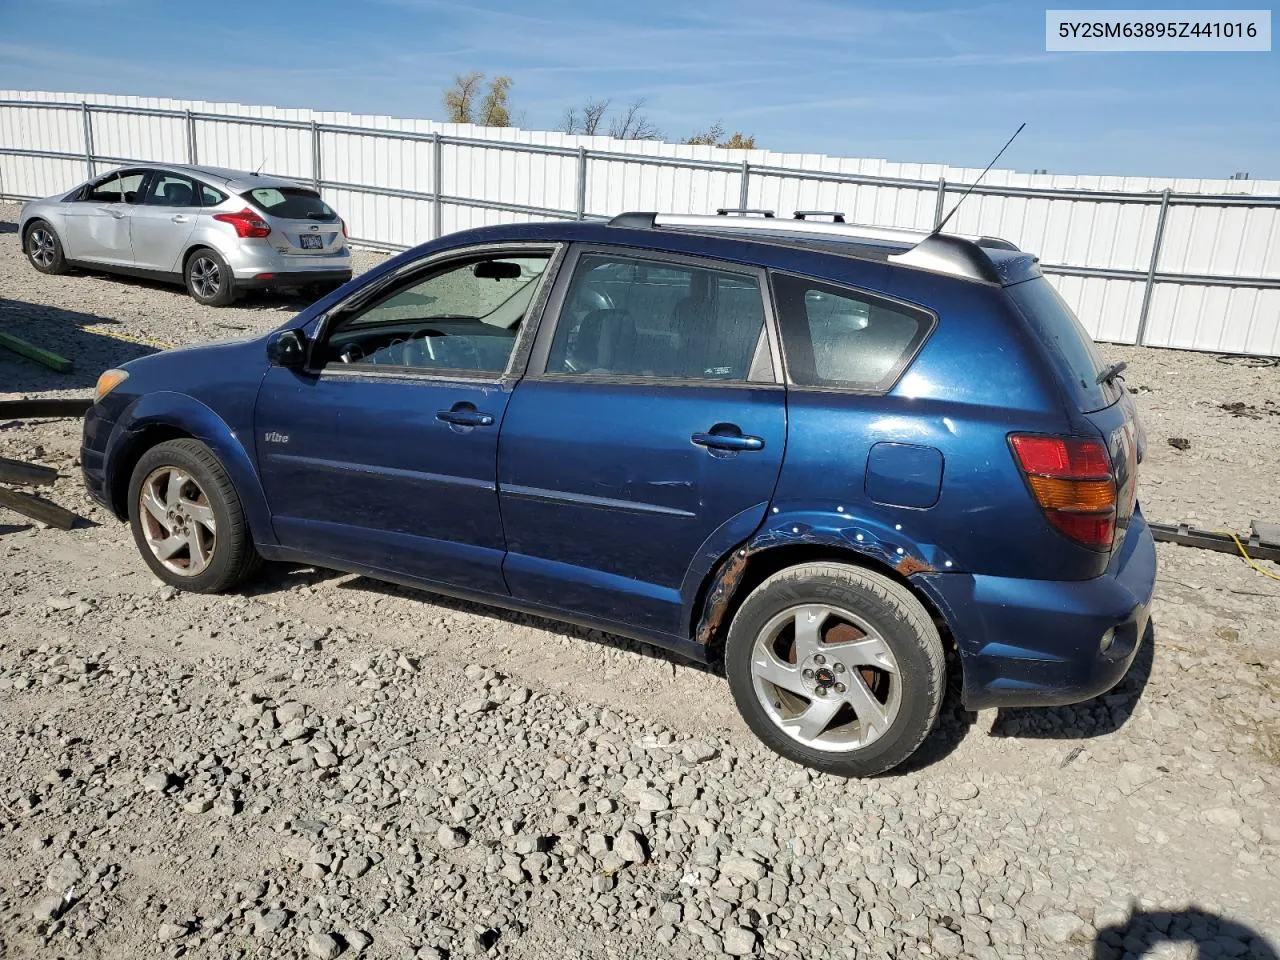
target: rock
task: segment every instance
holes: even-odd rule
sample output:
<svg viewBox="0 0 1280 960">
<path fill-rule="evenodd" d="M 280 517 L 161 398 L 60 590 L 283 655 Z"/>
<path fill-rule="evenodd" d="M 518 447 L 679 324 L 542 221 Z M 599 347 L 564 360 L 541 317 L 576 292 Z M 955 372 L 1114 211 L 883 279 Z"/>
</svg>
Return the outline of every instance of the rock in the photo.
<svg viewBox="0 0 1280 960">
<path fill-rule="evenodd" d="M 488 712 L 494 709 L 496 705 L 492 700 L 485 698 L 469 699 L 460 704 L 458 712 L 469 715 L 475 715 Z"/>
<path fill-rule="evenodd" d="M 943 926 L 934 926 L 930 942 L 935 953 L 943 957 L 957 957 L 964 951 L 964 942 L 961 936 Z"/>
<path fill-rule="evenodd" d="M 150 792 L 162 793 L 174 783 L 171 774 L 161 771 L 153 771 L 143 777 L 141 781 L 143 788 Z"/>
<path fill-rule="evenodd" d="M 184 812 L 195 815 L 202 814 L 212 809 L 213 805 L 212 798 L 196 798 L 183 805 Z"/>
<path fill-rule="evenodd" d="M 184 937 L 190 933 L 190 928 L 185 924 L 166 922 L 159 927 L 157 934 L 158 939 L 162 942 L 166 942 L 175 941 Z"/>
<path fill-rule="evenodd" d="M 667 795 L 655 789 L 644 789 L 637 795 L 637 804 L 642 811 L 653 812 L 661 812 L 670 808 L 671 804 Z"/>
<path fill-rule="evenodd" d="M 327 933 L 313 933 L 306 941 L 307 949 L 310 955 L 321 960 L 333 960 L 342 952 L 342 946 L 335 937 Z"/>
<path fill-rule="evenodd" d="M 1052 913 L 1040 918 L 1039 923 L 1040 932 L 1049 940 L 1054 943 L 1065 943 L 1076 937 L 1085 933 L 1087 925 L 1083 919 L 1073 914 L 1067 913 Z"/>
<path fill-rule="evenodd" d="M 1238 827 L 1244 822 L 1238 810 L 1225 807 L 1218 807 L 1204 810 L 1201 815 L 1202 819 L 1211 824 L 1227 827 Z"/>
<path fill-rule="evenodd" d="M 768 874 L 765 865 L 753 859 L 739 856 L 725 859 L 720 865 L 720 873 L 739 884 L 759 881 Z"/>
<path fill-rule="evenodd" d="M 358 878 L 362 876 L 370 869 L 371 863 L 368 857 L 362 855 L 348 856 L 342 863 L 341 871 L 343 875 L 353 878 Z"/>
<path fill-rule="evenodd" d="M 746 956 L 754 953 L 756 941 L 755 933 L 748 929 L 738 926 L 725 927 L 723 934 L 723 948 L 725 952 L 733 956 Z"/>
<path fill-rule="evenodd" d="M 39 922 L 49 921 L 59 917 L 65 903 L 62 896 L 54 896 L 46 896 L 31 907 L 31 915 L 33 919 Z"/>
<path fill-rule="evenodd" d="M 695 739 L 686 742 L 681 749 L 681 755 L 686 762 L 693 764 L 704 762 L 714 759 L 718 754 L 718 749 L 705 741 Z"/>
<path fill-rule="evenodd" d="M 640 835 L 633 831 L 623 831 L 614 839 L 613 849 L 622 859 L 631 863 L 643 863 L 647 858 L 644 841 Z"/>
<path fill-rule="evenodd" d="M 436 839 L 440 846 L 446 850 L 454 850 L 465 846 L 468 841 L 469 837 L 466 831 L 460 828 L 444 825 L 437 830 Z"/>
<path fill-rule="evenodd" d="M 980 792 L 978 786 L 970 782 L 964 782 L 955 786 L 952 791 L 953 798 L 959 801 L 967 801 L 976 798 Z"/>
<path fill-rule="evenodd" d="M 253 921 L 253 936 L 261 938 L 269 935 L 284 927 L 288 919 L 288 915 L 284 910 L 275 909 L 260 913 Z"/>
<path fill-rule="evenodd" d="M 73 855 L 62 858 L 53 865 L 46 876 L 45 887 L 50 891 L 63 895 L 84 878 L 84 871 L 79 861 Z"/>
<path fill-rule="evenodd" d="M 373 943 L 373 938 L 368 934 L 362 931 L 356 930 L 344 932 L 343 937 L 349 949 L 354 953 L 361 953 L 369 947 Z"/>
</svg>

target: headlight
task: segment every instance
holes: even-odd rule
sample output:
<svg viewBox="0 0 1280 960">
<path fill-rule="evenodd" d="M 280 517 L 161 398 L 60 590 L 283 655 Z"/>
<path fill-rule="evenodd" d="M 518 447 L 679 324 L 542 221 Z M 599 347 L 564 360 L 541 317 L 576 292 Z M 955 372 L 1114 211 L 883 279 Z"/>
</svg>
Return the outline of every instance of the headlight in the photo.
<svg viewBox="0 0 1280 960">
<path fill-rule="evenodd" d="M 98 403 L 116 387 L 128 378 L 129 374 L 125 370 L 115 369 L 110 369 L 103 372 L 99 377 L 96 384 L 94 402 Z"/>
</svg>

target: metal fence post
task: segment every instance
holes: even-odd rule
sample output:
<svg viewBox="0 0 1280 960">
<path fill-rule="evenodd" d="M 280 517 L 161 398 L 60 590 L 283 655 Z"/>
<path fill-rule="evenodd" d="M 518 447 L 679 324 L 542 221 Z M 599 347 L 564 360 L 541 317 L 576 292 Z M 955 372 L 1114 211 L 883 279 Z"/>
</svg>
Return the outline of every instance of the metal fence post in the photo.
<svg viewBox="0 0 1280 960">
<path fill-rule="evenodd" d="M 92 179 L 95 174 L 94 150 L 91 113 L 88 102 L 82 101 L 81 106 L 82 110 L 83 130 L 87 178 Z"/>
<path fill-rule="evenodd" d="M 439 239 L 442 233 L 442 147 L 440 135 L 438 131 L 433 134 L 432 145 L 432 187 L 433 201 L 431 239 Z"/>
<path fill-rule="evenodd" d="M 576 220 L 585 221 L 587 184 L 587 170 L 588 158 L 586 148 L 581 146 L 578 149 L 576 176 Z"/>
<path fill-rule="evenodd" d="M 188 163 L 194 165 L 198 163 L 198 155 L 195 120 L 192 111 L 188 109 L 185 112 L 186 126 Z"/>
<path fill-rule="evenodd" d="M 941 222 L 945 205 L 946 183 L 945 178 L 940 177 L 938 182 L 933 223 L 934 229 Z"/>
<path fill-rule="evenodd" d="M 1171 192 L 1167 187 L 1162 194 L 1155 231 L 1150 262 L 1146 278 L 1135 345 L 1144 345 L 1148 324 L 1149 314 L 1158 262 L 1161 252 Z"/>
<path fill-rule="evenodd" d="M 322 178 L 321 153 L 321 136 L 318 123 L 313 119 L 311 123 L 312 154 L 313 172 L 313 181 L 316 191 L 320 190 Z"/>
<path fill-rule="evenodd" d="M 744 210 L 748 208 L 749 202 L 749 186 L 750 168 L 748 160 L 744 157 L 741 167 L 739 197 L 739 208 Z"/>
</svg>

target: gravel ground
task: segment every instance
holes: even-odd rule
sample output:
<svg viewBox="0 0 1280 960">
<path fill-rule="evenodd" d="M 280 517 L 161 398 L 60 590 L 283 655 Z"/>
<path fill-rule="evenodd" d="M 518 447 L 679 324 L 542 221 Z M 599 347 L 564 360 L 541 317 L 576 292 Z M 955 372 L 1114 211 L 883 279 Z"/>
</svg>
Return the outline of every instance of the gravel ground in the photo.
<svg viewBox="0 0 1280 960">
<path fill-rule="evenodd" d="M 177 594 L 149 576 L 124 528 L 85 498 L 77 475 L 78 422 L 0 422 L 0 455 L 46 462 L 63 473 L 48 495 L 89 520 L 67 534 L 0 517 L 0 956 L 423 957 L 493 956 L 578 958 L 745 956 L 1047 958 L 1276 956 L 1280 937 L 1280 587 L 1234 557 L 1162 544 L 1153 635 L 1129 677 L 1110 695 L 1075 707 L 969 716 L 950 703 L 938 731 L 908 770 L 862 783 L 819 777 L 772 757 L 738 721 L 723 681 L 711 673 L 619 639 L 315 569 L 273 567 L 239 596 Z M 1275 478 L 1280 449 L 1280 370 L 1232 367 L 1195 354 L 1106 348 L 1125 361 L 1151 438 L 1141 491 L 1148 517 L 1243 529 L 1251 518 L 1280 520 Z M 22 261 L 12 229 L 17 209 L 0 206 L 0 324 L 74 357 L 77 371 L 61 376 L 0 356 L 7 395 L 85 391 L 102 368 L 149 348 L 112 335 L 180 344 L 263 331 L 283 321 L 298 304 L 265 296 L 228 310 L 201 310 L 176 289 L 91 276 L 41 277 Z"/>
</svg>

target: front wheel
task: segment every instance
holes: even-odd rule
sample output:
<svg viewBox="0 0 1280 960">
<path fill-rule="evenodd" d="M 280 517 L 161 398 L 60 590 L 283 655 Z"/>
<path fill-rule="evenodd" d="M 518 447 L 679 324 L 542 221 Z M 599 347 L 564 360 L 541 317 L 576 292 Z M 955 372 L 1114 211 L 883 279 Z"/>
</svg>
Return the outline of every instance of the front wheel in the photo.
<svg viewBox="0 0 1280 960">
<path fill-rule="evenodd" d="M 762 582 L 744 601 L 731 624 L 725 650 L 725 668 L 736 705 L 755 734 L 776 753 L 819 771 L 854 777 L 872 776 L 895 767 L 911 756 L 931 731 L 939 713 L 945 685 L 944 653 L 939 632 L 919 600 L 904 585 L 876 572 L 840 563 L 810 563 L 782 570 Z"/>
<path fill-rule="evenodd" d="M 221 256 L 209 249 L 198 249 L 189 256 L 184 273 L 184 277 L 187 289 L 192 298 L 203 304 L 214 306 L 223 306 L 231 304 L 235 300 L 234 278 L 231 270 Z"/>
<path fill-rule="evenodd" d="M 190 438 L 161 443 L 144 453 L 133 470 L 129 490 L 129 518 L 135 542 L 146 563 L 161 581 L 183 590 L 205 593 L 225 592 L 245 579 L 260 563 L 237 492 L 215 455 L 206 445 Z"/>
<path fill-rule="evenodd" d="M 24 250 L 31 264 L 40 272 L 53 275 L 62 274 L 68 270 L 61 241 L 53 227 L 46 221 L 36 220 L 28 227 L 25 235 Z"/>
</svg>

